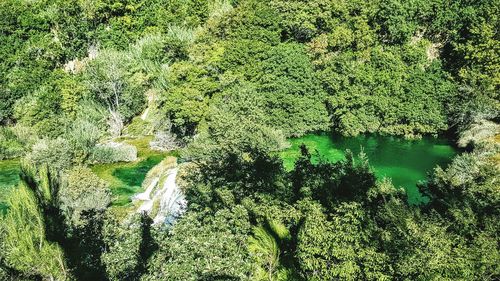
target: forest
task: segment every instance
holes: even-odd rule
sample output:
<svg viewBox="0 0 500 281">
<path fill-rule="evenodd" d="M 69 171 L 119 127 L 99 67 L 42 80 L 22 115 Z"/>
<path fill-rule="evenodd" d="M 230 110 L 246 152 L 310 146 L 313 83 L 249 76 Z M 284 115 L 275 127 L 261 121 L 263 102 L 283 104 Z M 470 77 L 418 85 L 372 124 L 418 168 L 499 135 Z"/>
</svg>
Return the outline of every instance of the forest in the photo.
<svg viewBox="0 0 500 281">
<path fill-rule="evenodd" d="M 230 280 L 284 281 L 291 280 L 500 280 L 500 0 L 33 0 L 0 0 L 0 280 L 87 280 L 91 281 Z"/>
</svg>

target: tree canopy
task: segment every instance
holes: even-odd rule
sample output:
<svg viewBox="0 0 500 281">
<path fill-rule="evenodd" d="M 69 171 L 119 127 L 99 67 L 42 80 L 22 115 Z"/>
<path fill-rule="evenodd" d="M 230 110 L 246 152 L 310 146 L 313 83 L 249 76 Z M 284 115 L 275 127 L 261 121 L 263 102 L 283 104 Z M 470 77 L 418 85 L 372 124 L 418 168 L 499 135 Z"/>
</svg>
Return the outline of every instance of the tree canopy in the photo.
<svg viewBox="0 0 500 281">
<path fill-rule="evenodd" d="M 2 206 L 0 217 L 0 280 L 496 280 L 500 279 L 500 207 L 499 170 L 500 0 L 377 0 L 78 0 L 1 0 L 0 11 L 0 159 L 19 159 L 19 185 L 1 192 Z M 457 144 L 461 151 L 447 167 L 435 167 L 417 187 L 430 201 L 416 205 L 408 203 L 408 194 L 387 179 L 379 179 L 365 154 L 346 151 L 343 159 L 333 164 L 303 144 L 292 169 L 286 170 L 278 153 L 290 145 L 287 139 L 324 131 L 352 137 L 367 133 L 407 139 L 444 135 Z M 172 200 L 152 200 L 171 192 L 186 202 L 162 224 L 156 217 Z"/>
</svg>

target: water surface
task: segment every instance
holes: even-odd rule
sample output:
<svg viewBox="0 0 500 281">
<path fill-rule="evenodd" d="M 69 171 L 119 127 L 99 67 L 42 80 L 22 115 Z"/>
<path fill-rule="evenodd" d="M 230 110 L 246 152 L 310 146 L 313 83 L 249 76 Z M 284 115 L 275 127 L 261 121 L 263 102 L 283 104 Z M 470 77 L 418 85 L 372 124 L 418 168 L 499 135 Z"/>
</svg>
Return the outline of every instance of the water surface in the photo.
<svg viewBox="0 0 500 281">
<path fill-rule="evenodd" d="M 115 206 L 124 206 L 130 204 L 132 195 L 133 195 L 141 190 L 141 185 L 149 170 L 162 161 L 166 155 L 162 155 L 151 155 L 144 159 L 134 162 L 127 163 L 125 162 L 93 165 L 92 169 L 98 176 L 102 178 L 110 184 L 110 188 L 113 196 L 112 205 Z"/>
<path fill-rule="evenodd" d="M 367 156 L 372 167 L 378 179 L 389 177 L 395 186 L 404 188 L 407 193 L 409 203 L 415 204 L 428 202 L 428 198 L 422 196 L 417 187 L 417 182 L 425 180 L 428 174 L 437 165 L 446 166 L 457 153 L 449 141 L 445 139 L 426 137 L 419 140 L 407 140 L 395 137 L 375 135 L 363 135 L 356 137 L 345 137 L 334 135 L 319 134 L 315 135 L 308 135 L 300 138 L 290 139 L 291 147 L 280 153 L 286 169 L 291 170 L 296 160 L 300 155 L 300 146 L 303 142 L 313 155 L 313 162 L 318 162 L 318 155 L 329 162 L 334 162 L 345 159 L 345 150 L 350 149 L 356 157 L 362 149 Z"/>
<path fill-rule="evenodd" d="M 4 160 L 0 161 L 0 213 L 7 211 L 7 206 L 5 201 L 7 200 L 7 194 L 11 188 L 15 187 L 20 180 L 19 174 L 20 172 L 20 164 L 19 159 L 13 159 L 9 160 Z"/>
</svg>

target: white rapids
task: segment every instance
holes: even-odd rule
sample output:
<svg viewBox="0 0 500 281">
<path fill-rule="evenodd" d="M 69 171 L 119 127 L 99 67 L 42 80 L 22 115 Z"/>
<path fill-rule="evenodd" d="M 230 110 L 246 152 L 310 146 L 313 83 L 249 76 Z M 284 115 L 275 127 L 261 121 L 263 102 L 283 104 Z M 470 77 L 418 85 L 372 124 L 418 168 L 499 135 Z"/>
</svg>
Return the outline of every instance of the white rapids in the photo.
<svg viewBox="0 0 500 281">
<path fill-rule="evenodd" d="M 144 201 L 151 200 L 150 195 L 153 189 L 155 188 L 159 181 L 159 177 L 156 177 L 151 183 L 144 193 L 140 193 L 134 196 L 134 199 Z"/>
<path fill-rule="evenodd" d="M 135 200 L 142 201 L 142 203 L 136 211 L 141 213 L 144 212 L 151 215 L 155 206 L 155 202 L 157 202 L 158 209 L 154 218 L 153 219 L 153 224 L 173 224 L 177 218 L 184 212 L 187 202 L 184 195 L 176 182 L 176 179 L 178 168 L 169 169 L 163 176 L 167 176 L 166 177 L 161 187 L 157 185 L 160 181 L 160 177 L 155 177 L 148 187 L 145 192 L 137 194 L 133 199 Z M 155 190 L 152 199 L 151 196 L 152 190 Z"/>
</svg>

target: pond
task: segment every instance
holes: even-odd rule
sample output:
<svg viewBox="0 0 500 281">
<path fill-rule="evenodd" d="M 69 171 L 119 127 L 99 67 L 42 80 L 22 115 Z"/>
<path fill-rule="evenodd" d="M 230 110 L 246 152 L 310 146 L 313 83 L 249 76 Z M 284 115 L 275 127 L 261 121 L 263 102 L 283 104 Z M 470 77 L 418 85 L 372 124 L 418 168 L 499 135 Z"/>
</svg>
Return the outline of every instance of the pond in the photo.
<svg viewBox="0 0 500 281">
<path fill-rule="evenodd" d="M 109 185 L 113 196 L 112 205 L 116 207 L 125 206 L 131 203 L 131 196 L 138 192 L 142 191 L 141 186 L 142 182 L 145 178 L 149 170 L 162 161 L 166 157 L 163 155 L 152 155 L 136 162 L 126 163 L 125 162 L 106 164 L 99 164 L 92 167 L 93 172 L 106 181 Z"/>
<path fill-rule="evenodd" d="M 93 165 L 92 169 L 95 173 L 109 183 L 113 196 L 113 206 L 125 206 L 131 202 L 131 196 L 141 190 L 141 184 L 149 170 L 164 159 L 165 155 L 161 153 L 147 155 L 136 162 L 126 163 L 123 162 L 117 163 Z M 4 160 L 0 161 L 0 213 L 4 213 L 8 208 L 6 202 L 8 192 L 17 185 L 20 180 L 19 174 L 20 170 L 20 163 L 18 159 L 12 160 Z"/>
<path fill-rule="evenodd" d="M 4 160 L 0 161 L 0 213 L 4 213 L 7 209 L 6 198 L 7 194 L 11 188 L 15 187 L 20 180 L 19 174 L 20 172 L 20 164 L 19 159 L 12 159 L 10 160 Z"/>
<path fill-rule="evenodd" d="M 131 197 L 136 193 L 142 191 L 141 185 L 149 170 L 159 163 L 168 155 L 167 153 L 151 150 L 148 143 L 152 140 L 152 136 L 147 136 L 135 139 L 125 139 L 121 140 L 136 147 L 138 151 L 138 160 L 133 162 L 123 162 L 93 165 L 91 168 L 98 176 L 106 181 L 110 186 L 113 197 L 112 206 L 117 207 L 125 207 L 131 203 Z"/>
<path fill-rule="evenodd" d="M 404 188 L 408 196 L 408 203 L 413 204 L 425 203 L 429 200 L 420 193 L 417 187 L 417 182 L 425 180 L 428 174 L 436 165 L 445 166 L 450 162 L 457 152 L 451 142 L 445 139 L 427 137 L 417 140 L 408 140 L 395 137 L 376 135 L 363 135 L 356 137 L 344 137 L 336 135 L 316 134 L 290 140 L 292 146 L 280 153 L 287 171 L 293 169 L 294 163 L 300 155 L 300 146 L 303 142 L 313 155 L 313 163 L 318 161 L 318 154 L 324 159 L 330 162 L 334 162 L 345 159 L 345 150 L 350 149 L 356 157 L 362 149 L 367 156 L 378 180 L 386 177 L 391 178 L 394 186 Z"/>
</svg>

